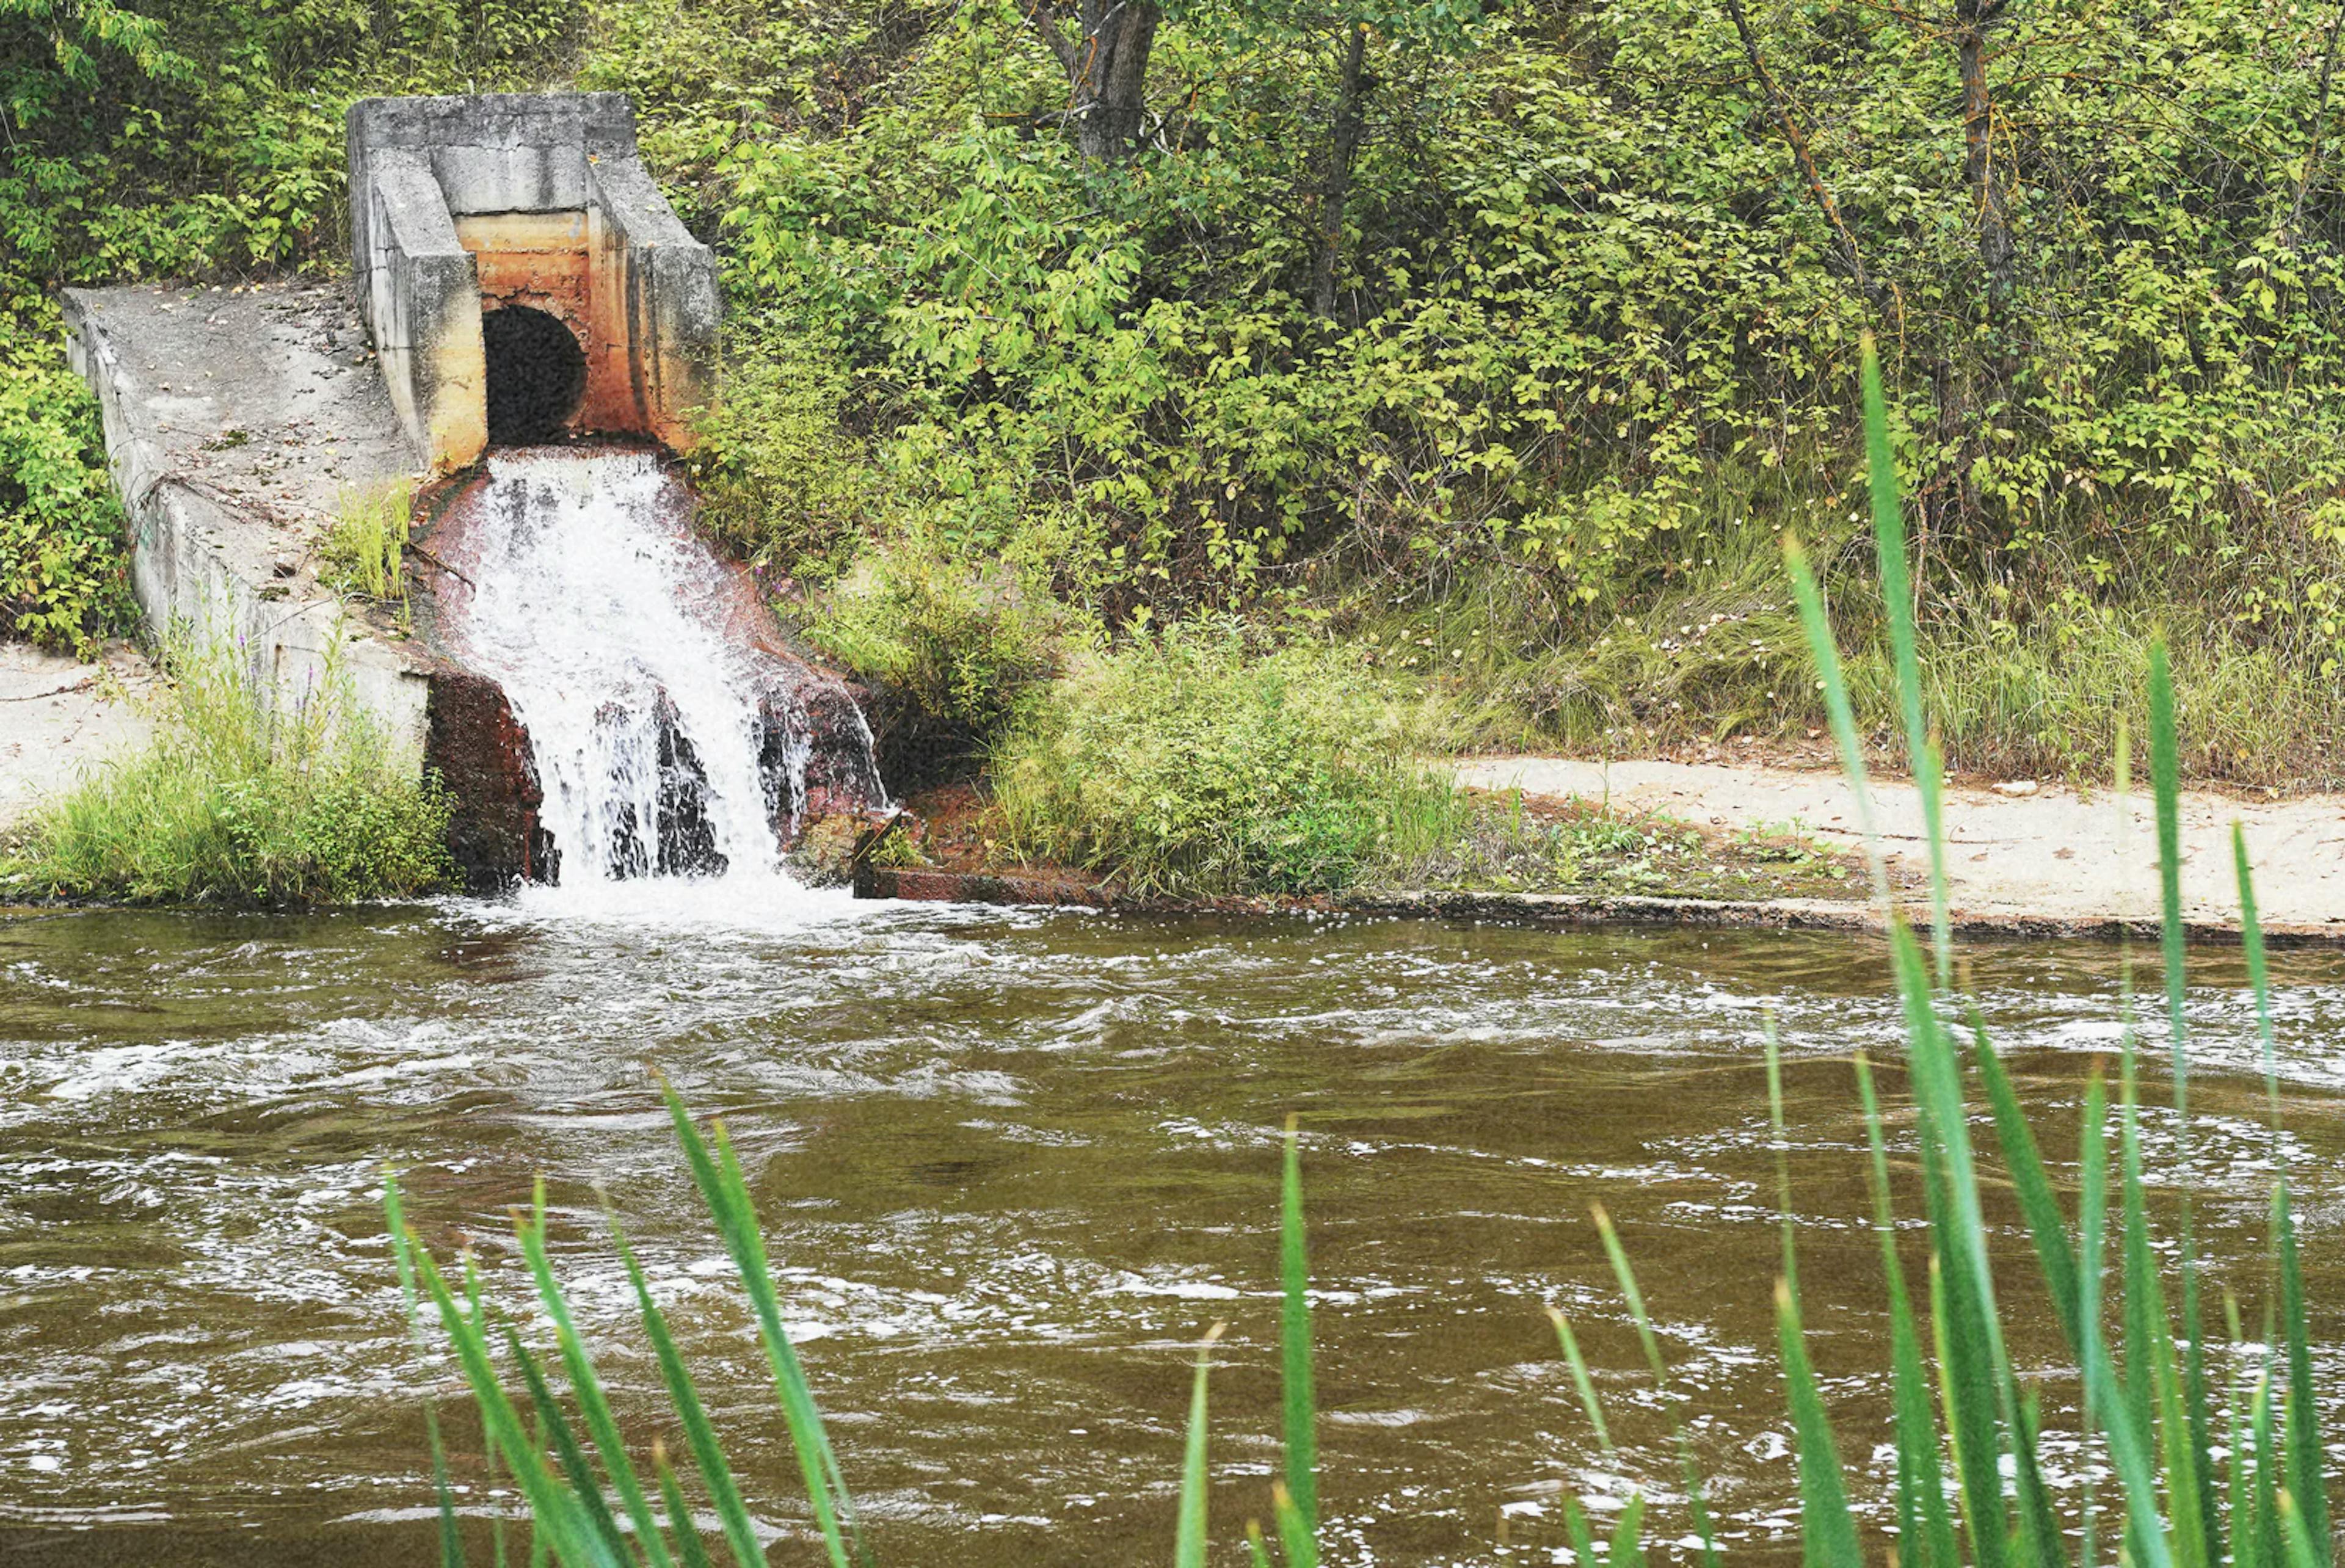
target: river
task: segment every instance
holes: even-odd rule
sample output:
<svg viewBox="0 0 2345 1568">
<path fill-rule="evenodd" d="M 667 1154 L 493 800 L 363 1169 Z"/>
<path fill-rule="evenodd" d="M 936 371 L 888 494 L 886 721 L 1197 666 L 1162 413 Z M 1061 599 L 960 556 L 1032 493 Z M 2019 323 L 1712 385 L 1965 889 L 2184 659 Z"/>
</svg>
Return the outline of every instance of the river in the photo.
<svg viewBox="0 0 2345 1568">
<path fill-rule="evenodd" d="M 1787 1152 L 1813 1347 L 1847 1452 L 1886 1442 L 1881 1290 L 1849 1055 L 1880 1058 L 1897 1148 L 1909 1148 L 1894 1007 L 1880 945 L 1862 937 L 1622 930 L 1558 933 L 1391 920 L 1181 919 L 875 904 L 738 883 L 645 883 L 312 916 L 74 912 L 0 920 L 0 1539 L 22 1563 L 415 1564 L 434 1557 L 421 1397 L 446 1379 L 412 1355 L 381 1213 L 381 1168 L 399 1168 L 418 1229 L 444 1259 L 472 1246 L 495 1300 L 527 1306 L 507 1215 L 543 1174 L 555 1211 L 556 1261 L 632 1434 L 675 1438 L 599 1215 L 615 1210 L 673 1315 L 780 1563 L 817 1558 L 750 1322 L 666 1128 L 651 1069 L 730 1127 L 756 1196 L 795 1330 L 879 1562 L 1000 1568 L 1168 1559 L 1190 1358 L 1213 1322 L 1228 1321 L 1214 1381 L 1215 1560 L 1231 1563 L 1277 1462 L 1275 1241 L 1278 1128 L 1301 1117 L 1317 1300 L 1325 1510 L 1342 1563 L 1558 1562 L 1563 1493 L 1653 1492 L 1670 1540 L 1685 1529 L 1668 1425 L 1588 1214 L 1606 1203 L 1641 1272 L 1732 1556 L 1789 1561 L 1797 1502 L 1769 1299 L 1779 1248 L 1761 1030 L 1771 1012 L 1786 1047 Z M 2345 1344 L 2337 1249 L 2345 959 L 2279 955 L 2286 1132 L 2270 1129 L 2238 954 L 2196 955 L 2193 1174 L 2204 1249 L 2254 1326 L 2265 1300 L 2262 1210 L 2272 1171 L 2289 1160 L 2301 1195 L 2318 1337 Z M 2122 961 L 2111 946 L 1991 945 L 1967 950 L 1973 982 L 2064 1179 L 2086 1075 L 2117 1049 Z M 1542 1304 L 1568 1310 L 1595 1367 L 1621 1452 L 1607 1461 L 1579 1411 Z M 2058 1369 L 2001 1189 L 1991 1189 L 2022 1361 Z M 2162 1073 L 2149 1069 L 2148 1152 L 2162 1211 L 2181 1175 Z M 450 1414 L 477 1561 L 488 1559 L 477 1429 Z M 2072 1501 L 2090 1461 L 2054 1442 L 2053 1482 Z M 1880 1461 L 1855 1482 L 1877 1525 Z"/>
</svg>

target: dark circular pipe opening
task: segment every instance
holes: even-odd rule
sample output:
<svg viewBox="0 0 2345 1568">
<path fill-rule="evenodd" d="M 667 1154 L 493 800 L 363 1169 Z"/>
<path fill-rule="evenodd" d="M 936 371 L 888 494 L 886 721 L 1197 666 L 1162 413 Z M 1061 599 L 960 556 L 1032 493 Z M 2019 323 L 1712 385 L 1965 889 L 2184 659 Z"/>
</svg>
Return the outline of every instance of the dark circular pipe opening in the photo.
<svg viewBox="0 0 2345 1568">
<path fill-rule="evenodd" d="M 538 443 L 558 436 L 580 406 L 585 388 L 586 369 L 584 349 L 569 328 L 553 316 L 528 306 L 509 305 L 483 312 L 482 330 L 487 376 L 486 411 L 489 442 L 496 445 Z"/>
</svg>

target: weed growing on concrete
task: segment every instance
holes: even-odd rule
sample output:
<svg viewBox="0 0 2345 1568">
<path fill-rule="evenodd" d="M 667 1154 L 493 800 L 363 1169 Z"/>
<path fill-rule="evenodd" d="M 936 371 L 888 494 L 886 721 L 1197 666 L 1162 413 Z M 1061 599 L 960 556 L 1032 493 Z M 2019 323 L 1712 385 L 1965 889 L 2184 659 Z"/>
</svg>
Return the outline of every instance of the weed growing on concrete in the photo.
<svg viewBox="0 0 2345 1568">
<path fill-rule="evenodd" d="M 0 884 L 15 895 L 278 906 L 341 903 L 417 894 L 447 885 L 454 873 L 444 844 L 452 809 L 448 796 L 349 697 L 346 676 L 332 669 L 315 689 L 299 694 L 269 691 L 233 646 L 181 644 L 165 661 L 172 679 L 157 738 L 147 752 L 106 765 L 35 816 L 19 854 L 0 865 Z"/>
<path fill-rule="evenodd" d="M 413 504 L 413 487 L 410 481 L 401 481 L 372 488 L 345 491 L 340 500 L 338 512 L 320 543 L 323 582 L 341 593 L 404 610 L 407 588 L 404 562 Z"/>
</svg>

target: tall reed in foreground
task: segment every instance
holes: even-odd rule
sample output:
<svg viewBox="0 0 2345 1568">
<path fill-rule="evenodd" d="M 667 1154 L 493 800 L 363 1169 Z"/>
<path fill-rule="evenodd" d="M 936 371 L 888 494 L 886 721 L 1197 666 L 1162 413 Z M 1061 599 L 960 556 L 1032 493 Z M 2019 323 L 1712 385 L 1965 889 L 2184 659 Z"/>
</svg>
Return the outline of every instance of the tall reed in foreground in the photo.
<svg viewBox="0 0 2345 1568">
<path fill-rule="evenodd" d="M 2076 1212 L 2064 1213 L 2014 1087 L 1973 1006 L 1954 992 L 1937 754 L 1920 698 L 1896 491 L 1870 344 L 1863 368 L 1876 526 L 1910 760 L 1921 794 L 1932 866 L 1927 946 L 1891 904 L 1876 834 L 1873 855 L 1903 1012 L 1924 1196 L 1927 1298 L 1910 1294 L 1881 1102 L 1863 1056 L 1853 1066 L 1867 1131 L 1870 1182 L 1888 1308 L 1897 1561 L 1908 1568 L 2089 1568 L 2105 1559 L 2143 1568 L 2329 1568 L 2332 1553 L 2299 1242 L 2286 1179 L 2275 1183 L 2269 1214 L 2279 1355 L 2264 1347 L 2251 1387 L 2225 1399 L 2209 1389 L 2190 1209 L 2184 1203 L 2169 1263 L 2146 1218 L 2137 1070 L 2128 1013 L 2115 1097 L 2096 1072 L 2082 1106 Z M 386 1196 L 401 1271 L 432 1301 L 482 1416 L 490 1448 L 525 1499 L 534 1549 L 564 1564 L 696 1568 L 712 1561 L 674 1471 L 654 1448 L 658 1508 L 632 1463 L 546 1259 L 542 1198 L 520 1235 L 587 1434 L 582 1444 L 537 1361 L 469 1288 L 462 1298 L 404 1230 L 394 1182 Z M 1987 1178 L 1971 1128 L 1979 1097 L 2061 1338 L 2081 1374 L 2080 1437 L 2106 1452 L 2109 1479 L 2072 1533 L 2056 1508 L 2043 1471 L 2044 1413 L 2011 1359 L 1980 1194 Z M 720 1129 L 710 1148 L 671 1091 L 666 1100 L 694 1178 L 747 1290 L 817 1529 L 832 1568 L 867 1559 L 837 1461 L 786 1333 L 745 1182 Z M 1268 1497 L 1273 1531 L 1249 1523 L 1246 1546 L 1255 1568 L 1315 1568 L 1322 1557 L 1311 1324 L 1298 1136 L 1289 1120 L 1280 1196 L 1284 1462 Z M 1809 1568 L 1853 1568 L 1864 1559 L 1838 1437 L 1807 1349 L 1787 1175 L 1778 1157 L 1783 1264 L 1773 1299 Z M 2188 1157 L 2188 1102 L 2175 734 L 2169 675 L 2160 656 L 2149 670 L 2167 1022 L 2173 1037 L 2172 1096 Z M 763 1548 L 661 1313 L 614 1229 L 690 1458 L 736 1563 L 764 1564 Z M 1198 1351 L 1170 1553 L 1176 1568 L 1203 1568 L 1209 1548 L 1209 1367 L 1218 1325 Z M 1864 760 L 1816 582 L 1794 546 L 1789 565 L 1851 781 L 1864 800 Z M 1599 1542 L 1585 1505 L 1567 1502 L 1564 1522 L 1581 1568 L 1643 1568 L 1648 1502 L 1633 1495 Z M 2276 1060 L 2266 963 L 2246 845 L 2234 832 L 2243 937 L 2275 1117 Z M 1600 1207 L 1594 1223 L 1653 1378 L 1667 1384 L 1668 1364 L 1623 1241 Z M 1550 1312 L 1574 1389 L 1599 1449 L 1614 1448 L 1602 1403 L 1568 1320 Z M 1674 1401 L 1687 1510 L 1706 1565 L 1719 1560 L 1699 1457 Z M 434 1421 L 442 1563 L 462 1561 Z M 1780 1150 L 1783 1131 L 1777 1047 L 1767 1037 L 1770 1116 Z M 530 1421 L 499 1377 L 498 1344 L 525 1386 Z"/>
</svg>

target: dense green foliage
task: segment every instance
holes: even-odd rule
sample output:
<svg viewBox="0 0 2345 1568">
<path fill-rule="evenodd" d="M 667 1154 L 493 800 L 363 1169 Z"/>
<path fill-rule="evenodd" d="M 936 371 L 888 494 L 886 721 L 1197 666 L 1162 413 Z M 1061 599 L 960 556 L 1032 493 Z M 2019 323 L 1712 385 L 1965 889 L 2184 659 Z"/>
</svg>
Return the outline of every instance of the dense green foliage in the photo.
<svg viewBox="0 0 2345 1568">
<path fill-rule="evenodd" d="M 1139 894 L 1318 893 L 1347 888 L 1372 867 L 1424 853 L 1462 826 L 1463 807 L 1449 786 L 1424 775 L 1386 706 L 1349 662 L 1303 644 L 1257 655 L 1235 630 L 1201 625 L 1088 657 L 1049 690 L 994 753 L 993 789 L 1005 833 L 1017 852 L 1112 872 Z"/>
<path fill-rule="evenodd" d="M 1012 585 L 976 582 L 959 561 L 898 551 L 870 559 L 827 597 L 809 628 L 816 645 L 849 671 L 910 701 L 930 743 L 972 763 L 1008 732 L 1035 685 L 1051 673 L 1054 632 L 1047 618 L 1021 602 Z"/>
<path fill-rule="evenodd" d="M 174 680 L 155 741 L 147 751 L 104 767 L 33 817 L 18 853 L 0 860 L 0 885 L 15 895 L 273 906 L 343 903 L 424 893 L 451 884 L 455 871 L 445 846 L 452 802 L 432 779 L 422 779 L 346 696 L 339 675 L 297 703 L 270 703 L 237 652 L 224 648 L 179 650 L 168 662 Z"/>
<path fill-rule="evenodd" d="M 304 265 L 335 265 L 345 249 L 343 106 L 363 93 L 521 86 L 549 78 L 574 42 L 571 7 L 542 0 L 401 0 L 396 6 L 346 0 L 226 4 L 194 0 L 0 0 L 0 632 L 69 648 L 127 623 L 121 514 L 107 484 L 92 400 L 66 367 L 56 288 L 185 275 L 228 279 Z"/>
<path fill-rule="evenodd" d="M 733 397 L 701 461 L 714 525 L 782 573 L 818 587 L 874 542 L 942 556 L 1061 602 L 1106 634 L 1208 608 L 1331 615 L 1336 630 L 1454 652 L 1398 668 L 1441 697 L 1461 739 L 1621 742 L 1812 722 L 1812 676 L 1771 565 L 1779 527 L 1826 544 L 1851 537 L 1854 342 L 1867 324 L 1885 341 L 1898 460 L 1914 491 L 1923 636 L 1941 656 L 1954 761 L 2032 767 L 2097 754 L 2116 655 L 2168 619 L 2205 656 L 2180 670 L 2188 765 L 2259 781 L 2341 775 L 2313 720 L 2337 698 L 2345 481 L 2345 205 L 2324 123 L 2330 15 L 2268 0 L 1945 2 L 1920 12 L 1802 0 L 1756 9 L 1659 0 L 1313 11 L 1257 0 L 1172 6 L 1153 35 L 1138 137 L 1119 157 L 1083 157 L 1067 123 L 1071 78 L 1022 5 L 890 0 L 8 1 L 0 6 L 0 593 L 18 630 L 57 642 L 107 623 L 117 521 L 93 469 L 88 417 L 59 366 L 48 289 L 66 282 L 334 263 L 341 248 L 340 110 L 358 93 L 570 83 L 635 95 L 648 156 L 691 226 L 720 245 L 731 298 Z M 2217 680 L 2238 653 L 2280 695 L 2255 728 Z M 1863 675 L 1878 623 L 1844 615 L 1869 723 L 1888 688 Z M 1365 22 L 1362 71 L 1343 70 L 1353 19 Z M 1828 586 L 1865 568 L 1823 551 Z"/>
</svg>

